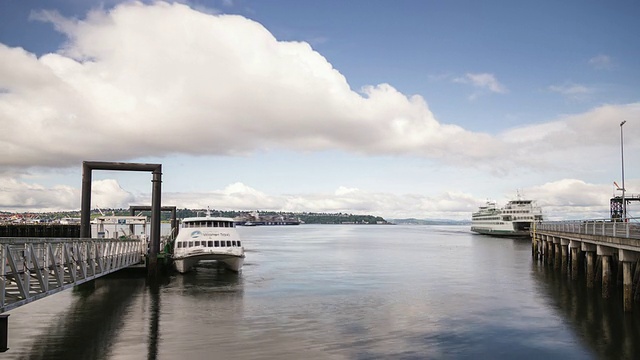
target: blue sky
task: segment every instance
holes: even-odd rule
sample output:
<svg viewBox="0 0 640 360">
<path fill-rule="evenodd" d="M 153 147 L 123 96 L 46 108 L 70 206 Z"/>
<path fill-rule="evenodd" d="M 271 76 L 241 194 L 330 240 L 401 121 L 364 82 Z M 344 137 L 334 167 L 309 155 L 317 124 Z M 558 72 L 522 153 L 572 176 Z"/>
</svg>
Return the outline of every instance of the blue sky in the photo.
<svg viewBox="0 0 640 360">
<path fill-rule="evenodd" d="M 31 1 L 3 0 L 0 4 L 0 124 L 4 130 L 0 140 L 0 211 L 78 209 L 82 160 L 95 160 L 163 163 L 163 204 L 182 207 L 371 213 L 389 218 L 411 217 L 464 219 L 488 198 L 503 203 L 519 191 L 539 201 L 549 218 L 606 217 L 614 181 L 621 182 L 620 122 L 624 119 L 625 179 L 628 193 L 640 194 L 640 175 L 637 169 L 640 128 L 639 4 L 632 1 L 561 1 L 514 2 L 500 1 L 212 1 L 152 2 L 59 0 Z M 123 207 L 149 202 L 150 183 L 147 175 L 101 172 L 94 175 L 94 206 Z"/>
</svg>

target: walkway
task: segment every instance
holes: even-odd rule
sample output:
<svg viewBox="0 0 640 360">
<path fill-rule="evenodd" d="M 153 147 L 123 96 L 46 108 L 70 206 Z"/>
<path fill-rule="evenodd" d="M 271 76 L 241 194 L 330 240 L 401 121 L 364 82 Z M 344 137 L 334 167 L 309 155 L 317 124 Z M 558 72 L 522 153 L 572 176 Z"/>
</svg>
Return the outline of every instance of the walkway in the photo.
<svg viewBox="0 0 640 360">
<path fill-rule="evenodd" d="M 142 254 L 147 252 L 146 245 L 140 240 L 92 239 L 31 238 L 0 238 L 0 260 L 4 266 L 0 266 L 0 314 L 49 295 L 56 293 L 99 277 L 142 262 Z"/>
</svg>

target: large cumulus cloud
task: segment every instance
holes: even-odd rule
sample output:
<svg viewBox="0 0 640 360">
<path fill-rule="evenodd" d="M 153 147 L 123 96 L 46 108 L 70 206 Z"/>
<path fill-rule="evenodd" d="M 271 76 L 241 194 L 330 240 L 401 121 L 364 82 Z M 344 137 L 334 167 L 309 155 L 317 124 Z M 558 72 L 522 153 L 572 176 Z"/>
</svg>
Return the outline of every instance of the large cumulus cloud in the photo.
<svg viewBox="0 0 640 360">
<path fill-rule="evenodd" d="M 21 49 L 0 45 L 0 121 L 4 130 L 0 136 L 0 163 L 14 166 L 66 166 L 87 158 L 111 160 L 172 153 L 195 154 L 239 154 L 267 148 L 285 147 L 296 150 L 340 149 L 365 154 L 413 154 L 432 157 L 447 156 L 465 159 L 497 155 L 501 146 L 485 135 L 471 133 L 455 125 L 443 125 L 436 120 L 422 97 L 404 95 L 388 84 L 369 86 L 359 91 L 352 90 L 344 76 L 306 42 L 280 42 L 260 24 L 240 16 L 208 14 L 196 11 L 185 5 L 161 3 L 151 5 L 135 3 L 122 4 L 108 11 L 94 11 L 82 20 L 66 19 L 53 12 L 40 12 L 37 18 L 50 22 L 68 37 L 68 42 L 57 52 L 38 57 Z"/>
</svg>

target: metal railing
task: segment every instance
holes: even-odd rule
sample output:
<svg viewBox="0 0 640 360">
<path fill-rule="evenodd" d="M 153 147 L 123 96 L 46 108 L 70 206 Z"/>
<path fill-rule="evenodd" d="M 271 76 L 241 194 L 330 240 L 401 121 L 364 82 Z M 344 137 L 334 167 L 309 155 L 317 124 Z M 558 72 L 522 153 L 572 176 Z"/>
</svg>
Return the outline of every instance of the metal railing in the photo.
<svg viewBox="0 0 640 360">
<path fill-rule="evenodd" d="M 630 218 L 625 221 L 613 221 L 610 219 L 572 220 L 560 221 L 545 221 L 535 224 L 535 231 L 543 230 L 561 232 L 580 234 L 606 236 L 629 238 L 640 239 L 640 225 L 638 218 Z"/>
<path fill-rule="evenodd" d="M 0 238 L 0 260 L 3 264 L 0 268 L 0 313 L 7 311 L 47 296 L 141 262 L 143 253 L 146 249 L 146 245 L 140 240 L 130 239 L 123 240 L 107 239 L 15 238 Z"/>
</svg>

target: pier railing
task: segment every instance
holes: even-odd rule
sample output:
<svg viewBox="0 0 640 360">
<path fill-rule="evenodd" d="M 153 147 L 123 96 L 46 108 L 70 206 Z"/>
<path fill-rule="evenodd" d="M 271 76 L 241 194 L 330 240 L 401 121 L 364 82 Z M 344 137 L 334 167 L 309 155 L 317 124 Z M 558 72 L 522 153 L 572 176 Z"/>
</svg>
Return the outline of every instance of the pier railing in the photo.
<svg viewBox="0 0 640 360">
<path fill-rule="evenodd" d="M 535 224 L 535 230 L 543 230 L 561 232 L 580 234 L 619 237 L 640 239 L 640 218 L 630 218 L 625 221 L 613 221 L 610 219 L 572 220 L 562 221 L 546 221 Z"/>
<path fill-rule="evenodd" d="M 72 239 L 50 238 L 0 238 L 0 260 L 3 264 L 0 268 L 0 313 L 7 311 L 52 294 L 83 283 L 132 265 L 140 263 L 146 246 L 141 240 L 131 239 L 120 240 L 116 239 Z"/>
</svg>

